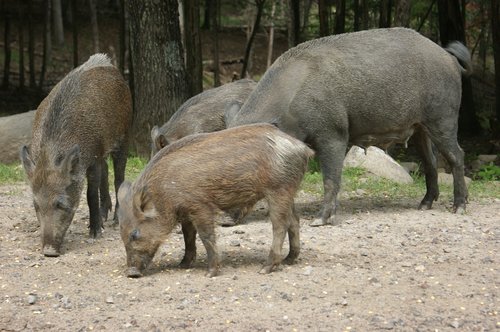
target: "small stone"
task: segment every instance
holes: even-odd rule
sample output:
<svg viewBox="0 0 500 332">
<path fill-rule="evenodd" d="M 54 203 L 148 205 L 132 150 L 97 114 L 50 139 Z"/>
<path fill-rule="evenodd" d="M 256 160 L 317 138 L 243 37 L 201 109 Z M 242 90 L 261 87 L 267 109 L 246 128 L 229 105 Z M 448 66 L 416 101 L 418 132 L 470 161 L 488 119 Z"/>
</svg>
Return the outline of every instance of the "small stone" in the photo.
<svg viewBox="0 0 500 332">
<path fill-rule="evenodd" d="M 30 305 L 31 305 L 35 304 L 38 298 L 36 294 L 29 294 L 27 300 Z"/>
<path fill-rule="evenodd" d="M 230 245 L 234 247 L 238 247 L 241 246 L 240 242 L 236 240 L 232 240 L 230 243 Z"/>
<path fill-rule="evenodd" d="M 115 303 L 114 302 L 114 301 L 113 297 L 110 296 L 106 298 L 106 303 L 111 304 Z"/>
<path fill-rule="evenodd" d="M 345 299 L 343 299 L 341 303 L 342 306 L 347 306 L 348 304 L 347 300 Z"/>
<path fill-rule="evenodd" d="M 460 323 L 458 321 L 454 320 L 454 321 L 450 323 L 450 326 L 456 329 L 460 327 Z"/>
<path fill-rule="evenodd" d="M 68 297 L 64 297 L 63 299 L 62 297 L 62 307 L 65 309 L 71 309 L 72 307 L 72 305 L 70 299 Z"/>
<path fill-rule="evenodd" d="M 419 265 L 415 267 L 415 271 L 420 272 L 421 272 L 425 271 L 425 267 L 423 265 Z"/>
<path fill-rule="evenodd" d="M 245 232 L 245 231 L 240 229 L 236 229 L 232 232 L 235 234 L 244 234 Z"/>
<path fill-rule="evenodd" d="M 312 266 L 306 266 L 304 269 L 303 275 L 309 276 L 310 275 L 311 275 L 313 269 Z"/>
</svg>

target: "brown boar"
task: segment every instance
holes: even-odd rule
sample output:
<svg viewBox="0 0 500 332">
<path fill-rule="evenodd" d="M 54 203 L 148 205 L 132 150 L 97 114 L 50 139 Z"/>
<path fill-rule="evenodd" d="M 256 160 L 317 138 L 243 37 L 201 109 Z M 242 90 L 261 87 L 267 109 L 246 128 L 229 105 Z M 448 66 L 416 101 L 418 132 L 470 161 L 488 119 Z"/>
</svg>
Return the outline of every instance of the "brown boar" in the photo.
<svg viewBox="0 0 500 332">
<path fill-rule="evenodd" d="M 102 224 L 112 206 L 108 188 L 108 173 L 105 158 L 111 153 L 115 175 L 115 186 L 117 190 L 123 181 L 128 149 L 128 135 L 132 117 L 131 97 L 129 88 L 119 72 L 105 54 L 94 54 L 87 62 L 70 72 L 62 81 L 57 84 L 37 109 L 32 130 L 32 140 L 29 147 L 23 146 L 21 150 L 21 159 L 32 190 L 35 210 L 41 226 L 43 254 L 47 256 L 58 256 L 63 239 L 77 209 L 86 176 L 88 182 L 87 197 L 90 213 L 90 237 L 96 237 L 102 232 Z"/>
<path fill-rule="evenodd" d="M 140 277 L 169 233 L 180 223 L 182 228 L 185 244 L 185 254 L 180 266 L 189 268 L 196 256 L 195 238 L 197 232 L 207 251 L 208 263 L 208 277 L 216 276 L 219 271 L 219 256 L 215 238 L 215 217 L 218 212 L 236 208 L 244 210 L 250 208 L 260 199 L 268 200 L 270 217 L 273 227 L 273 238 L 270 254 L 260 273 L 269 273 L 282 261 L 281 250 L 287 231 L 291 248 L 285 262 L 291 263 L 297 258 L 300 249 L 299 236 L 299 220 L 294 210 L 294 196 L 306 171 L 308 159 L 314 153 L 305 144 L 268 124 L 255 124 L 205 134 L 191 135 L 175 142 L 159 151 L 134 183 L 124 182 L 119 190 L 118 199 L 120 203 L 118 214 L 121 236 L 126 248 L 128 271 L 128 277 Z"/>
</svg>

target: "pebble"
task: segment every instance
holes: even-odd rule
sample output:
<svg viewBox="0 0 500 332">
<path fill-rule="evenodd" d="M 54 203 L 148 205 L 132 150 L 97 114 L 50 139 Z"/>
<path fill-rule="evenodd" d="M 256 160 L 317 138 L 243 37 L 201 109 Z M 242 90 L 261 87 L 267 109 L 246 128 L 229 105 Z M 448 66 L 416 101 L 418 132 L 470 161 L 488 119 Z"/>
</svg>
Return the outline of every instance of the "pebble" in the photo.
<svg viewBox="0 0 500 332">
<path fill-rule="evenodd" d="M 113 297 L 110 296 L 106 298 L 106 303 L 111 304 L 115 303 L 114 302 L 114 301 Z"/>
<path fill-rule="evenodd" d="M 454 320 L 454 321 L 450 323 L 450 326 L 456 329 L 460 327 L 460 323 L 458 321 Z"/>
<path fill-rule="evenodd" d="M 238 247 L 241 246 L 240 242 L 236 240 L 231 240 L 230 245 L 234 247 Z"/>
<path fill-rule="evenodd" d="M 419 265 L 415 267 L 415 271 L 420 272 L 422 272 L 426 269 L 425 268 L 423 265 Z"/>
<path fill-rule="evenodd" d="M 310 275 L 311 275 L 313 269 L 312 266 L 306 266 L 304 269 L 303 275 L 309 276 Z"/>
<path fill-rule="evenodd" d="M 38 298 L 36 294 L 29 294 L 27 300 L 30 305 L 31 305 L 35 304 Z"/>
</svg>

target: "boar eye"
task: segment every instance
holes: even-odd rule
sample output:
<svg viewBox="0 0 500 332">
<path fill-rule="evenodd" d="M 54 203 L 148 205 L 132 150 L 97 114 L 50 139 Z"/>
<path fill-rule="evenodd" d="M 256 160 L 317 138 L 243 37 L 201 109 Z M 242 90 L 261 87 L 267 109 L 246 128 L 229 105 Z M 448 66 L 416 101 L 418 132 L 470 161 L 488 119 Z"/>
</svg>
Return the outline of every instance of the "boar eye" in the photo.
<svg viewBox="0 0 500 332">
<path fill-rule="evenodd" d="M 135 229 L 131 232 L 130 236 L 130 240 L 134 241 L 138 239 L 140 237 L 140 233 L 138 229 Z"/>
<path fill-rule="evenodd" d="M 67 211 L 68 210 L 68 206 L 66 205 L 64 201 L 60 200 L 57 200 L 55 203 L 55 208 L 61 210 Z"/>
</svg>

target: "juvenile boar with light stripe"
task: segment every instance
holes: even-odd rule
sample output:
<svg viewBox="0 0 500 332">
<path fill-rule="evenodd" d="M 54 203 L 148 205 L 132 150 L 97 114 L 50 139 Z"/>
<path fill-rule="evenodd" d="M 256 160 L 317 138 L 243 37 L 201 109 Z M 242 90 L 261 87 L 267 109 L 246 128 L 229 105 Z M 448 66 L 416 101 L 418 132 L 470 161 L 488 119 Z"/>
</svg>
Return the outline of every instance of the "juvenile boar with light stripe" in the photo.
<svg viewBox="0 0 500 332">
<path fill-rule="evenodd" d="M 103 54 L 94 54 L 87 62 L 70 72 L 63 80 L 58 83 L 41 103 L 36 111 L 32 131 L 32 140 L 30 145 L 21 148 L 21 159 L 33 193 L 33 200 L 36 214 L 41 226 L 43 254 L 47 256 L 60 256 L 63 239 L 77 209 L 86 178 L 87 182 L 87 198 L 90 214 L 90 237 L 96 237 L 102 232 L 102 224 L 112 206 L 108 188 L 108 171 L 105 159 L 110 153 L 113 160 L 115 179 L 115 186 L 117 190 L 123 181 L 128 149 L 129 130 L 132 118 L 131 96 L 128 86 L 117 69 L 111 63 L 109 58 Z"/>
<path fill-rule="evenodd" d="M 280 56 L 267 71 L 242 107 L 231 107 L 226 114 L 226 127 L 263 122 L 272 123 L 285 132 L 309 144 L 316 152 L 323 175 L 324 198 L 322 211 L 312 225 L 335 224 L 335 213 L 344 157 L 349 143 L 363 147 L 374 145 L 384 147 L 396 142 L 405 142 L 413 135 L 418 149 L 423 159 L 427 191 L 419 207 L 430 208 L 439 195 L 436 162 L 432 149 L 432 143 L 451 165 L 454 181 L 454 210 L 465 210 L 467 194 L 464 177 L 464 154 L 457 141 L 458 117 L 461 98 L 461 75 L 470 73 L 471 61 L 469 52 L 462 44 L 455 42 L 443 48 L 413 30 L 402 28 L 370 30 L 325 37 L 300 44 Z"/>
<path fill-rule="evenodd" d="M 164 148 L 157 153 L 134 183 L 124 182 L 118 192 L 119 207 L 118 214 L 121 235 L 126 251 L 129 277 L 140 277 L 167 236 L 180 222 L 184 236 L 185 254 L 180 266 L 190 267 L 196 256 L 195 239 L 197 232 L 204 245 L 208 256 L 208 276 L 216 276 L 219 271 L 219 257 L 215 236 L 215 218 L 218 212 L 236 208 L 248 209 L 261 199 L 267 199 L 273 231 L 273 240 L 268 259 L 260 273 L 269 273 L 282 262 L 281 250 L 287 232 L 290 244 L 289 253 L 285 261 L 291 264 L 299 254 L 299 220 L 294 209 L 294 197 L 306 170 L 308 161 L 313 153 L 305 144 L 268 124 L 258 124 L 239 127 L 212 133 L 187 136 Z"/>
</svg>

